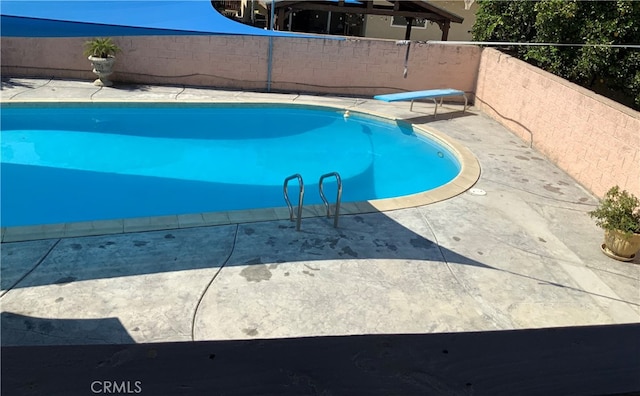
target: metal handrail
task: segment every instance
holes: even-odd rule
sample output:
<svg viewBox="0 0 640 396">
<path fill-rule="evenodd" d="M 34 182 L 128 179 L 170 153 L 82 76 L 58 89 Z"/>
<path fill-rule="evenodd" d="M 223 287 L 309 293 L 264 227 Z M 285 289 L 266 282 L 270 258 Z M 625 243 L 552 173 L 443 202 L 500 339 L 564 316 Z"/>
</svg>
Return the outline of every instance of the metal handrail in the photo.
<svg viewBox="0 0 640 396">
<path fill-rule="evenodd" d="M 289 212 L 290 216 L 290 221 L 294 221 L 293 208 L 289 199 L 288 192 L 288 182 L 293 179 L 297 178 L 299 183 L 299 195 L 298 210 L 296 222 L 296 230 L 299 231 L 300 229 L 302 212 L 304 192 L 304 185 L 302 177 L 300 174 L 295 174 L 288 177 L 284 180 L 284 184 L 283 188 L 284 196 Z"/>
<path fill-rule="evenodd" d="M 327 218 L 331 217 L 330 210 L 330 206 L 327 200 L 323 190 L 323 182 L 325 178 L 333 176 L 336 178 L 337 184 L 337 194 L 335 208 L 334 227 L 337 229 L 340 206 L 342 191 L 342 183 L 340 175 L 336 172 L 333 172 L 322 175 L 319 180 L 319 191 L 327 212 Z"/>
</svg>

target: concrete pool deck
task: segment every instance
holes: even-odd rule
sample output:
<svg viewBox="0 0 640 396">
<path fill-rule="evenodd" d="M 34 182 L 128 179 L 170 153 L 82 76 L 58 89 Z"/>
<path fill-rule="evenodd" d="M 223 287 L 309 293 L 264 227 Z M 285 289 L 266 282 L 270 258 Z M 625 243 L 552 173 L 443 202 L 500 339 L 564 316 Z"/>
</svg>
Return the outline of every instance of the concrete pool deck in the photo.
<svg viewBox="0 0 640 396">
<path fill-rule="evenodd" d="M 223 225 L 91 236 L 54 238 L 2 243 L 2 346 L 115 344 L 342 335 L 463 332 L 632 323 L 640 322 L 640 259 L 625 264 L 608 258 L 600 250 L 602 232 L 586 214 L 598 201 L 566 174 L 495 121 L 471 109 L 463 114 L 460 105 L 445 105 L 434 119 L 432 103 L 416 103 L 410 113 L 408 103 L 383 103 L 372 99 L 227 91 L 185 87 L 139 86 L 94 87 L 90 82 L 18 78 L 2 80 L 2 103 L 21 101 L 139 100 L 150 101 L 242 101 L 271 100 L 311 103 L 376 112 L 431 128 L 460 142 L 477 156 L 482 172 L 474 187 L 485 190 L 487 195 L 462 194 L 440 202 L 403 209 L 343 215 L 336 230 L 330 219 L 315 217 L 303 219 L 300 233 L 289 220 L 238 219 Z"/>
</svg>

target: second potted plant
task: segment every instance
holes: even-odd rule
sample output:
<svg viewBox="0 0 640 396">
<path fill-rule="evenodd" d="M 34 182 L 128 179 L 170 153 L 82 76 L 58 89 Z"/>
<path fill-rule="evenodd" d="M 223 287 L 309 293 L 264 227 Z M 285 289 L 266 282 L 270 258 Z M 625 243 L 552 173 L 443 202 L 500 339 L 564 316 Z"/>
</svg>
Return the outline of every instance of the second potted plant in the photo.
<svg viewBox="0 0 640 396">
<path fill-rule="evenodd" d="M 597 209 L 588 213 L 592 218 L 596 219 L 596 224 L 605 230 L 605 238 L 602 247 L 603 252 L 610 257 L 623 261 L 629 261 L 633 260 L 640 249 L 640 200 L 632 194 L 623 189 L 622 192 L 618 186 L 613 186 L 606 194 Z"/>
<path fill-rule="evenodd" d="M 92 63 L 93 71 L 99 77 L 94 81 L 94 85 L 101 86 L 112 86 L 113 84 L 107 77 L 112 74 L 112 70 L 115 59 L 115 55 L 120 49 L 112 40 L 111 38 L 95 38 L 85 43 L 85 49 L 84 53 Z"/>
</svg>

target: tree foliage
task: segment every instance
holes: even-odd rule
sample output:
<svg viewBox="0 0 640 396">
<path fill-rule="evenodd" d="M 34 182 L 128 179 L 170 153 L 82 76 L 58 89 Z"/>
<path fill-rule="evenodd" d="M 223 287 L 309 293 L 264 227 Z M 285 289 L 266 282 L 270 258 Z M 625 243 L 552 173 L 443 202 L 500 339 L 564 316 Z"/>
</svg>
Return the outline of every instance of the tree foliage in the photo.
<svg viewBox="0 0 640 396">
<path fill-rule="evenodd" d="M 523 0 L 503 1 L 479 0 L 477 18 L 472 33 L 475 41 L 487 41 L 574 44 L 595 44 L 603 46 L 513 46 L 505 48 L 516 56 L 548 71 L 640 110 L 640 50 L 631 48 L 611 48 L 610 44 L 640 44 L 640 1 L 600 1 L 552 0 L 530 1 Z"/>
</svg>

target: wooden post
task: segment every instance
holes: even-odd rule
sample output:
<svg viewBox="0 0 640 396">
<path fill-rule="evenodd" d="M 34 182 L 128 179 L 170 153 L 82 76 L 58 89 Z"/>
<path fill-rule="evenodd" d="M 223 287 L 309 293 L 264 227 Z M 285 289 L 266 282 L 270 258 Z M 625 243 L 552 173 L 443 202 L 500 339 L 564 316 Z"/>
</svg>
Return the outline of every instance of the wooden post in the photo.
<svg viewBox="0 0 640 396">
<path fill-rule="evenodd" d="M 450 22 L 449 20 L 445 20 L 444 22 L 438 24 L 442 32 L 441 40 L 443 41 L 447 41 L 448 39 L 448 34 L 450 26 Z"/>
<path fill-rule="evenodd" d="M 278 16 L 276 20 L 277 24 L 277 30 L 282 31 L 284 30 L 285 16 L 285 9 L 286 8 L 282 7 L 278 9 Z"/>
<path fill-rule="evenodd" d="M 413 17 L 406 17 L 407 25 L 405 35 L 405 40 L 410 40 L 410 38 L 412 26 L 414 19 Z"/>
</svg>

